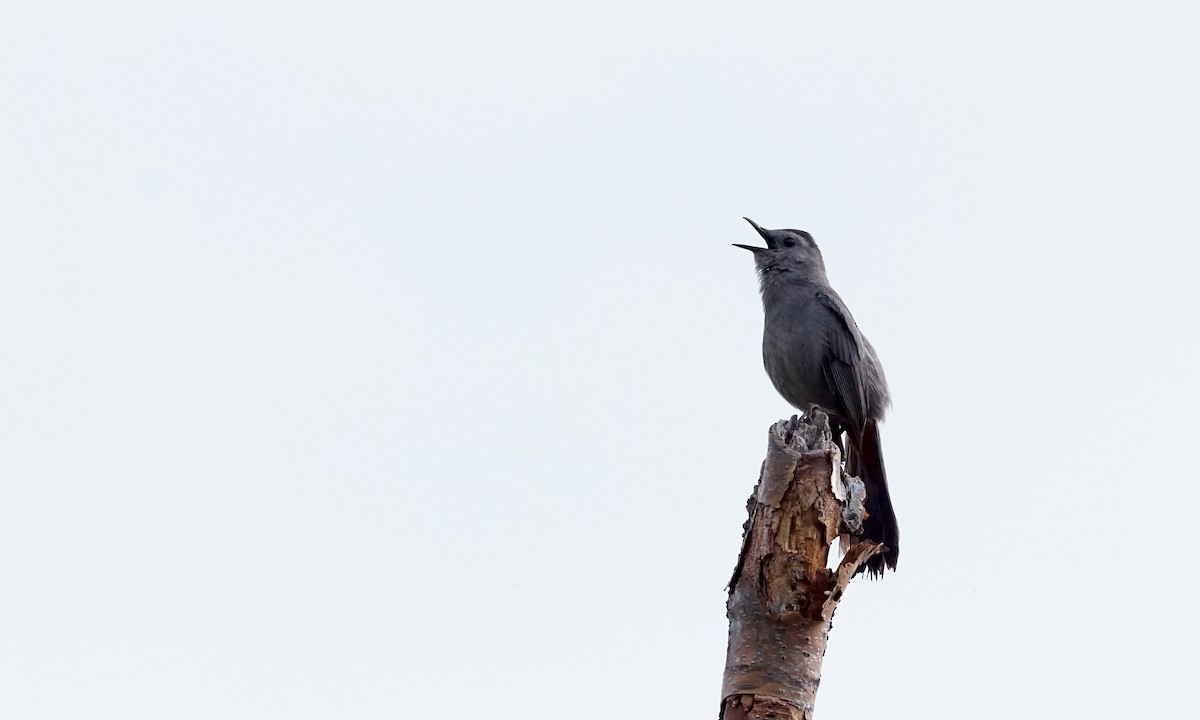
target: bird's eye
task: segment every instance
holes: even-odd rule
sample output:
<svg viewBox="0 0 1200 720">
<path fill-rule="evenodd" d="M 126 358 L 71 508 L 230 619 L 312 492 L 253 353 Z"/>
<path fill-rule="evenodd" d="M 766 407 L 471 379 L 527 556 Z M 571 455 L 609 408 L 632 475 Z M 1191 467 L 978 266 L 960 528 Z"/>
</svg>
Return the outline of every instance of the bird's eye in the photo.
<svg viewBox="0 0 1200 720">
<path fill-rule="evenodd" d="M 784 246 L 790 248 L 794 247 L 796 243 L 794 239 L 790 238 L 785 238 L 783 241 Z"/>
</svg>

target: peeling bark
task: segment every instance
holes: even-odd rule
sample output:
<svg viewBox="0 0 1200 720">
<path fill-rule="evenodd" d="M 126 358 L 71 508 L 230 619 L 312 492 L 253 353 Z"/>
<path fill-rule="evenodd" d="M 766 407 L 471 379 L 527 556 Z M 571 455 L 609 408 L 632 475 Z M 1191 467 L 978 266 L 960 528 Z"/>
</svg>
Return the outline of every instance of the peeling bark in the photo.
<svg viewBox="0 0 1200 720">
<path fill-rule="evenodd" d="M 862 482 L 842 474 L 839 449 L 833 442 L 826 415 L 815 409 L 807 418 L 778 422 L 771 428 L 769 446 L 757 486 L 749 501 L 741 554 L 731 582 L 727 609 L 730 625 L 721 714 L 721 720 L 811 720 L 832 616 L 857 568 L 884 547 L 868 540 L 853 543 L 835 571 L 827 567 L 831 543 L 840 536 L 845 541 L 862 531 Z"/>
</svg>

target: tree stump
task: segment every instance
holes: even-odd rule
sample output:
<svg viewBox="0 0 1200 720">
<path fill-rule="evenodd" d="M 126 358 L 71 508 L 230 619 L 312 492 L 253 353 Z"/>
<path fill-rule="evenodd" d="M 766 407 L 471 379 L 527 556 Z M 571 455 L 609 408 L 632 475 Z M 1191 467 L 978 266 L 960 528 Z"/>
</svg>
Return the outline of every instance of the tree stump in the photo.
<svg viewBox="0 0 1200 720">
<path fill-rule="evenodd" d="M 851 541 L 862 529 L 864 488 L 862 482 L 841 472 L 841 452 L 833 440 L 826 414 L 814 409 L 807 417 L 778 421 L 770 430 L 769 446 L 754 493 L 750 497 L 741 553 L 730 584 L 727 611 L 730 624 L 726 666 L 723 679 L 721 720 L 812 720 L 815 698 L 833 614 L 848 584 L 860 566 L 884 547 L 867 540 Z M 835 571 L 827 567 L 831 543 L 838 537 L 849 549 Z"/>
</svg>

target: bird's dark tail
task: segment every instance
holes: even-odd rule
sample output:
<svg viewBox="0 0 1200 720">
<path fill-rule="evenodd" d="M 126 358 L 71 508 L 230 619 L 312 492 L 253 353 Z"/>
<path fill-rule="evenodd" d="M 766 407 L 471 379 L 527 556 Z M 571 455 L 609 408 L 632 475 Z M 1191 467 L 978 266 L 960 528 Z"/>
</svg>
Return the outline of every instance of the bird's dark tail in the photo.
<svg viewBox="0 0 1200 720">
<path fill-rule="evenodd" d="M 865 508 L 867 516 L 864 521 L 864 538 L 887 545 L 886 550 L 867 561 L 859 572 L 865 571 L 872 577 L 881 577 L 886 569 L 896 570 L 899 553 L 899 529 L 889 494 L 883 460 L 878 425 L 875 420 L 867 420 L 861 438 L 848 432 L 851 452 L 847 462 L 849 472 L 863 480 L 866 489 Z"/>
</svg>

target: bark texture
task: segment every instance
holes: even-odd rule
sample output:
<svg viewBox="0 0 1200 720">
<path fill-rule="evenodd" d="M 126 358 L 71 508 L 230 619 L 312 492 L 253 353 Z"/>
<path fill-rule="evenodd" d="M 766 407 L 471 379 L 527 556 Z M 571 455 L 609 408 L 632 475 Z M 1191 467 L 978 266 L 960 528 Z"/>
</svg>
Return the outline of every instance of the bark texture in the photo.
<svg viewBox="0 0 1200 720">
<path fill-rule="evenodd" d="M 768 451 L 754 492 L 749 500 L 742 550 L 731 582 L 727 613 L 731 624 L 722 694 L 721 720 L 811 720 L 831 621 L 840 599 L 858 567 L 884 548 L 870 540 L 853 543 L 835 571 L 827 567 L 831 543 L 841 535 L 844 542 L 863 530 L 863 484 L 841 472 L 840 451 L 833 441 L 826 415 L 814 410 L 807 418 L 781 421 L 771 427 Z"/>
</svg>

